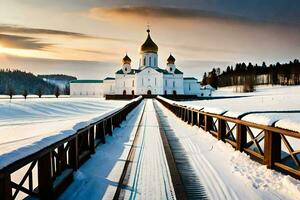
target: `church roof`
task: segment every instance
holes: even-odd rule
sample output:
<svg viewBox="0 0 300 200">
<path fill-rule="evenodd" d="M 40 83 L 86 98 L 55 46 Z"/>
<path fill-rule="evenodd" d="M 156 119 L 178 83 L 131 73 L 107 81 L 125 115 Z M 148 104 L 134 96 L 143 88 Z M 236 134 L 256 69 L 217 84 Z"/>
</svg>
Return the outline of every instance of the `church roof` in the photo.
<svg viewBox="0 0 300 200">
<path fill-rule="evenodd" d="M 115 80 L 115 78 L 111 77 L 107 77 L 103 80 Z"/>
<path fill-rule="evenodd" d="M 129 64 L 131 63 L 131 59 L 130 58 L 127 54 L 127 52 L 125 56 L 122 60 L 124 64 L 126 63 Z"/>
<path fill-rule="evenodd" d="M 135 74 L 141 71 L 142 70 L 132 69 L 131 70 L 129 73 L 126 74 Z M 123 70 L 121 69 L 116 72 L 114 73 L 117 74 L 124 74 Z"/>
<path fill-rule="evenodd" d="M 103 83 L 103 80 L 73 80 L 71 81 L 69 82 L 71 83 Z"/>
<path fill-rule="evenodd" d="M 176 60 L 173 56 L 171 53 L 167 60 L 168 63 L 173 64 L 174 64 Z"/>
<path fill-rule="evenodd" d="M 143 53 L 157 53 L 158 51 L 158 47 L 153 41 L 150 35 L 150 31 L 148 28 L 147 31 L 148 35 L 146 40 L 142 45 L 140 48 L 140 52 Z"/>
</svg>

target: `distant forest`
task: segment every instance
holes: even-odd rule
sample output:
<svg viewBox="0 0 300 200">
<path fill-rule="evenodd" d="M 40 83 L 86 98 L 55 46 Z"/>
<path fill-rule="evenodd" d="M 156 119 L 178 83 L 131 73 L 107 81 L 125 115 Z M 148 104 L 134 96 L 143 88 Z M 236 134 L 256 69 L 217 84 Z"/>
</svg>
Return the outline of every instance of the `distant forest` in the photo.
<svg viewBox="0 0 300 200">
<path fill-rule="evenodd" d="M 78 79 L 76 77 L 60 74 L 51 74 L 49 75 L 37 75 L 37 77 L 43 79 L 47 79 L 61 81 L 69 81 L 67 82 Z"/>
<path fill-rule="evenodd" d="M 229 86 L 246 85 L 250 91 L 255 85 L 267 84 L 278 85 L 300 85 L 300 63 L 298 59 L 293 60 L 288 63 L 282 64 L 278 63 L 267 66 L 264 61 L 261 66 L 250 63 L 248 65 L 244 63 L 237 63 L 234 67 L 229 65 L 225 71 L 221 72 L 219 67 L 218 69 L 213 68 L 210 72 L 204 74 L 202 81 L 203 85 L 210 84 L 215 88 L 220 87 Z"/>
<path fill-rule="evenodd" d="M 22 95 L 27 94 L 36 94 L 40 96 L 40 95 L 49 94 L 61 94 L 65 92 L 63 91 L 59 91 L 59 88 L 55 85 L 47 82 L 42 79 L 42 77 L 35 76 L 34 74 L 18 70 L 2 69 L 0 69 L 0 94 L 12 95 L 16 95 L 18 94 Z M 58 75 L 58 77 L 64 76 L 62 75 Z"/>
</svg>

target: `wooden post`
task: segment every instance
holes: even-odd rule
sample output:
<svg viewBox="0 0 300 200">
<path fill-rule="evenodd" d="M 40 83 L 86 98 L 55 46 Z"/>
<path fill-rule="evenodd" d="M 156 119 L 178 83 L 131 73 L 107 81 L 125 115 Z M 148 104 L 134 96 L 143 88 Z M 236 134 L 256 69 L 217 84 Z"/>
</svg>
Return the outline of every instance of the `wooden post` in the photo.
<svg viewBox="0 0 300 200">
<path fill-rule="evenodd" d="M 239 124 L 237 124 L 236 127 L 236 150 L 237 150 L 242 152 L 247 143 L 247 130 L 246 126 Z"/>
<path fill-rule="evenodd" d="M 64 150 L 64 145 L 62 145 L 58 147 L 58 152 L 59 158 L 56 160 L 57 172 L 59 176 L 63 170 L 64 170 L 66 162 L 66 152 Z"/>
<path fill-rule="evenodd" d="M 95 134 L 94 130 L 95 128 L 93 125 L 91 128 L 90 126 L 89 133 L 89 147 L 91 154 L 94 154 L 95 152 Z"/>
<path fill-rule="evenodd" d="M 69 152 L 69 162 L 73 169 L 76 170 L 77 170 L 79 165 L 79 161 L 78 158 L 79 160 L 78 144 L 78 134 L 75 138 L 70 141 L 70 148 L 68 152 Z"/>
<path fill-rule="evenodd" d="M 212 117 L 205 115 L 204 118 L 205 122 L 204 126 L 204 130 L 207 131 L 211 130 L 212 125 L 213 121 L 212 123 Z"/>
<path fill-rule="evenodd" d="M 39 158 L 38 163 L 38 188 L 40 199 L 54 199 L 54 191 L 52 181 L 52 164 L 54 164 L 55 163 L 51 163 L 52 152 L 49 152 L 43 156 Z"/>
<path fill-rule="evenodd" d="M 224 120 L 220 119 L 218 119 L 218 132 L 217 139 L 220 140 L 224 140 L 226 133 L 226 122 Z"/>
<path fill-rule="evenodd" d="M 105 134 L 106 136 L 105 131 L 105 123 L 104 122 L 105 121 L 101 122 L 100 127 L 100 132 L 101 138 L 100 136 L 101 139 L 101 141 L 104 145 L 106 143 L 105 138 Z"/>
<path fill-rule="evenodd" d="M 3 200 L 12 200 L 12 196 L 11 179 L 10 174 L 2 173 L 0 173 L 0 199 Z"/>
<path fill-rule="evenodd" d="M 274 163 L 280 161 L 281 159 L 281 138 L 279 133 L 277 133 L 265 130 L 264 150 L 264 162 L 267 166 L 269 168 L 274 168 Z"/>
</svg>

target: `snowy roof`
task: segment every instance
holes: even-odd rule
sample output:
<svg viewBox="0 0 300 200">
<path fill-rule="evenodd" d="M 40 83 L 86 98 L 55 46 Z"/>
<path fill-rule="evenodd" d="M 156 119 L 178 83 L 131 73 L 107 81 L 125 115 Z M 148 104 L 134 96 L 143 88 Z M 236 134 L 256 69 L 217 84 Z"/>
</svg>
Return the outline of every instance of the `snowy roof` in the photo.
<svg viewBox="0 0 300 200">
<path fill-rule="evenodd" d="M 167 74 L 171 74 L 173 73 L 169 73 L 167 70 L 160 68 L 152 68 L 154 69 L 160 73 Z M 143 70 L 132 69 L 129 74 L 135 74 L 140 72 Z M 174 72 L 174 74 L 183 74 L 183 72 L 182 72 L 176 68 Z M 123 70 L 121 69 L 117 71 L 116 74 L 124 74 Z M 150 67 L 145 67 L 148 68 Z"/>
<path fill-rule="evenodd" d="M 129 73 L 126 74 L 135 74 L 141 71 L 142 70 L 132 69 L 131 70 Z M 121 69 L 116 72 L 114 73 L 117 74 L 124 74 L 123 70 Z"/>
<path fill-rule="evenodd" d="M 103 83 L 103 80 L 73 80 L 71 81 L 69 82 L 71 83 Z"/>
<path fill-rule="evenodd" d="M 115 80 L 115 78 L 111 77 L 107 77 L 103 80 Z"/>
<path fill-rule="evenodd" d="M 184 77 L 184 80 L 198 80 L 196 78 L 192 77 Z"/>
</svg>

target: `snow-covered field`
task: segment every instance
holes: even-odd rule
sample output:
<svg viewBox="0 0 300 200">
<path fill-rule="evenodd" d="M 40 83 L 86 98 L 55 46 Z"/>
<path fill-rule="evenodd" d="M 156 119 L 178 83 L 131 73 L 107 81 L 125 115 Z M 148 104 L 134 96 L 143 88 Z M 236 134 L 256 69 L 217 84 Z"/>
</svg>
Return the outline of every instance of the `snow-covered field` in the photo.
<svg viewBox="0 0 300 200">
<path fill-rule="evenodd" d="M 79 129 L 119 109 L 129 102 L 127 101 L 107 101 L 103 99 L 81 98 L 48 98 L 43 99 L 27 99 L 26 101 L 23 99 L 13 99 L 11 102 L 7 99 L 0 99 L 0 169 L 13 161 L 25 156 L 67 136 L 73 134 Z"/>
<path fill-rule="evenodd" d="M 295 131 L 300 132 L 300 86 L 259 86 L 255 92 L 251 93 L 233 93 L 231 88 L 222 88 L 214 92 L 212 96 L 246 96 L 234 98 L 195 101 L 177 102 L 180 104 L 201 109 L 206 112 L 220 114 L 224 113 L 225 116 L 234 117 L 234 118 L 242 116 L 242 119 L 248 121 L 260 124 L 269 125 L 275 124 L 275 126 Z"/>
<path fill-rule="evenodd" d="M 249 156 L 233 149 L 231 145 L 218 140 L 210 134 L 195 126 L 193 127 L 188 125 L 172 113 L 159 103 L 158 104 L 160 109 L 164 114 L 163 120 L 171 127 L 179 143 L 183 146 L 184 150 L 198 177 L 204 187 L 209 199 L 271 199 L 300 199 L 300 181 L 270 169 L 265 166 L 251 160 Z"/>
</svg>

